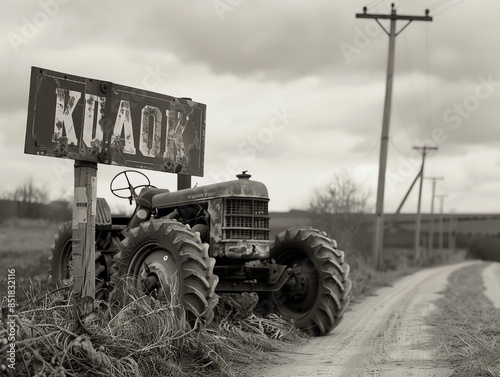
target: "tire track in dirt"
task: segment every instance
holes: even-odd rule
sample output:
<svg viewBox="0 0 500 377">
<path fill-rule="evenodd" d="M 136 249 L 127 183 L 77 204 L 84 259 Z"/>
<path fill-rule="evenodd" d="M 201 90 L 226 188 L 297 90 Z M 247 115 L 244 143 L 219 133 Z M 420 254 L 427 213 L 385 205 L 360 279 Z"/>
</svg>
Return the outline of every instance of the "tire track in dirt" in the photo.
<svg viewBox="0 0 500 377">
<path fill-rule="evenodd" d="M 491 301 L 496 308 L 500 309 L 500 263 L 494 262 L 484 269 L 482 274 L 483 280 L 485 287 L 485 294 Z"/>
<path fill-rule="evenodd" d="M 352 310 L 345 313 L 343 322 L 331 333 L 325 336 L 311 339 L 308 344 L 298 349 L 296 353 L 281 355 L 282 363 L 271 367 L 263 367 L 259 370 L 253 369 L 250 376 L 347 376 L 379 376 L 383 377 L 402 376 L 448 376 L 451 371 L 446 365 L 441 365 L 433 360 L 434 349 L 430 344 L 433 338 L 431 328 L 425 325 L 423 318 L 434 308 L 433 302 L 439 297 L 438 292 L 444 289 L 449 275 L 456 270 L 477 262 L 467 262 L 458 264 L 422 270 L 412 275 L 402 278 L 391 287 L 379 289 L 374 296 L 369 297 L 360 303 L 351 306 Z"/>
</svg>

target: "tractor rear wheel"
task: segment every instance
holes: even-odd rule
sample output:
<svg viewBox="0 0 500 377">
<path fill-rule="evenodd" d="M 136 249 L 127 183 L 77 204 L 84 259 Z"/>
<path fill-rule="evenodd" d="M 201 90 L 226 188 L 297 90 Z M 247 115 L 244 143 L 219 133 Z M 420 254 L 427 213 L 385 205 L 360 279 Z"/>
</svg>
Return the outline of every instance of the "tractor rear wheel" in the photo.
<svg viewBox="0 0 500 377">
<path fill-rule="evenodd" d="M 49 273 L 51 276 L 51 283 L 57 287 L 60 287 L 71 284 L 72 278 L 72 221 L 67 221 L 59 229 L 58 233 L 55 237 L 51 250 L 53 255 L 50 257 L 51 267 Z M 109 262 L 104 254 L 96 250 L 95 255 L 95 298 L 99 300 L 103 300 L 107 299 L 109 292 L 107 288 L 107 283 L 109 280 L 109 269 L 108 271 Z"/>
<path fill-rule="evenodd" d="M 326 233 L 307 227 L 294 227 L 278 234 L 271 252 L 271 258 L 275 259 L 278 264 L 289 266 L 292 270 L 291 277 L 280 291 L 270 293 L 267 297 L 270 303 L 270 307 L 284 318 L 293 320 L 296 326 L 313 336 L 326 334 L 335 328 L 340 322 L 342 316 L 350 301 L 352 283 L 349 277 L 350 266 L 344 262 L 344 252 L 338 249 L 335 241 L 327 237 Z"/>
<path fill-rule="evenodd" d="M 192 326 L 200 317 L 207 324 L 213 319 L 215 307 L 218 301 L 218 296 L 215 292 L 215 288 L 218 282 L 218 277 L 213 273 L 215 259 L 209 257 L 207 244 L 201 242 L 199 234 L 192 232 L 188 226 L 172 220 L 158 219 L 146 222 L 131 230 L 128 235 L 122 242 L 120 251 L 115 255 L 112 270 L 111 282 L 115 287 L 111 294 L 111 300 L 124 305 L 130 301 L 131 297 L 125 292 L 129 287 L 140 294 L 148 294 L 160 300 L 174 304 L 180 303 L 184 308 L 189 322 Z"/>
</svg>

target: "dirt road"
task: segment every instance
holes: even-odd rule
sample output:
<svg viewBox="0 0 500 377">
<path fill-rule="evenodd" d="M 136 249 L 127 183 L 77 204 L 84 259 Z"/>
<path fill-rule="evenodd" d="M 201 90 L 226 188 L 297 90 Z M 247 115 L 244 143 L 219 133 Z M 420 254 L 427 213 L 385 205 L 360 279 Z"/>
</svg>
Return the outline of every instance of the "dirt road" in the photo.
<svg viewBox="0 0 500 377">
<path fill-rule="evenodd" d="M 253 376 L 288 376 L 379 376 L 383 377 L 410 376 L 448 376 L 452 370 L 445 365 L 440 365 L 432 361 L 433 347 L 428 344 L 432 339 L 431 329 L 425 325 L 423 319 L 433 308 L 433 302 L 440 296 L 436 293 L 445 288 L 448 276 L 454 271 L 475 262 L 468 262 L 424 270 L 403 278 L 390 287 L 380 289 L 375 296 L 370 297 L 358 304 L 352 305 L 352 309 L 345 313 L 343 322 L 330 335 L 311 339 L 308 344 L 283 358 L 283 364 L 251 371 Z"/>
</svg>

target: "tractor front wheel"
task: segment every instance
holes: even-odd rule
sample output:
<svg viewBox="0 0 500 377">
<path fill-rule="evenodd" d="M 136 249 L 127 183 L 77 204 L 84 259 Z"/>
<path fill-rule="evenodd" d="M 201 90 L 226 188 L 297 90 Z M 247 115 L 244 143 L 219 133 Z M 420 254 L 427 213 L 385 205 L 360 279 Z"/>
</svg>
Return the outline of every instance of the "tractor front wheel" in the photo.
<svg viewBox="0 0 500 377">
<path fill-rule="evenodd" d="M 267 297 L 270 308 L 285 318 L 293 320 L 296 326 L 313 336 L 326 334 L 335 328 L 340 322 L 342 316 L 350 301 L 352 283 L 349 277 L 350 266 L 344 261 L 344 252 L 338 249 L 335 241 L 327 237 L 326 233 L 307 227 L 296 227 L 282 232 L 276 236 L 275 244 L 271 250 L 271 256 L 278 264 L 290 266 L 291 270 L 290 278 L 280 291 L 270 293 Z"/>
<path fill-rule="evenodd" d="M 180 303 L 185 310 L 188 321 L 193 325 L 199 317 L 207 324 L 213 319 L 215 307 L 218 301 L 218 296 L 215 292 L 215 288 L 218 282 L 218 278 L 213 272 L 215 260 L 208 255 L 208 245 L 201 242 L 199 234 L 191 231 L 189 227 L 173 220 L 159 219 L 146 222 L 131 230 L 128 235 L 122 242 L 120 251 L 115 255 L 112 270 L 111 282 L 114 286 L 110 300 L 125 305 L 132 297 L 125 292 L 130 288 L 137 293 L 150 295 L 161 301 L 168 302 L 174 305 Z"/>
</svg>

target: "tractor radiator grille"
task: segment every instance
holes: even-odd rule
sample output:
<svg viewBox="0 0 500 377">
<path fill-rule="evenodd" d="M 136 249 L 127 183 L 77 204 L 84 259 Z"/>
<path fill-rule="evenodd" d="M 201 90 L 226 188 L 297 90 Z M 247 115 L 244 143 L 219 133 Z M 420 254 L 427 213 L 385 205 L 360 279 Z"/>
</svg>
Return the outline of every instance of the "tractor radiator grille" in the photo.
<svg viewBox="0 0 500 377">
<path fill-rule="evenodd" d="M 225 221 L 223 229 L 224 233 L 223 238 L 226 240 L 269 240 L 269 224 L 268 201 L 255 199 L 225 199 Z"/>
</svg>

